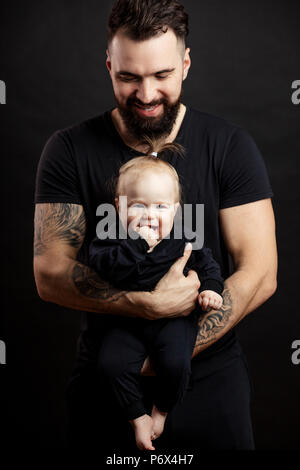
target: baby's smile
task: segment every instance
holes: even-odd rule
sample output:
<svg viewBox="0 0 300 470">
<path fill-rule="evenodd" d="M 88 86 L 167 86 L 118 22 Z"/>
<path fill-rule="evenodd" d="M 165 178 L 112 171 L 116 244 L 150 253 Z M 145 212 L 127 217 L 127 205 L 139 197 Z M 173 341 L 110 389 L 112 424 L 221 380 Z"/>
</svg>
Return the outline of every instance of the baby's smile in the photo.
<svg viewBox="0 0 300 470">
<path fill-rule="evenodd" d="M 153 230 L 157 230 L 159 229 L 159 225 L 158 224 L 144 223 L 140 223 L 136 226 L 140 228 L 142 227 L 146 227 L 145 226 Z"/>
</svg>

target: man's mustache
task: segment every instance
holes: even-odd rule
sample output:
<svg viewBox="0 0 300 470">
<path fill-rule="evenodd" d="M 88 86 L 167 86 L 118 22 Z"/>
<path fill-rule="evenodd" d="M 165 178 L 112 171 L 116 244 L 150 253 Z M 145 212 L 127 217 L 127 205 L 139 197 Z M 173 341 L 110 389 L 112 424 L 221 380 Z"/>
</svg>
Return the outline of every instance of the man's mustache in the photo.
<svg viewBox="0 0 300 470">
<path fill-rule="evenodd" d="M 145 107 L 153 107 L 162 104 L 166 104 L 166 100 L 164 99 L 159 100 L 157 101 L 153 101 L 149 103 L 144 103 L 139 100 L 135 98 L 128 98 L 127 103 L 128 106 L 139 105 Z"/>
</svg>

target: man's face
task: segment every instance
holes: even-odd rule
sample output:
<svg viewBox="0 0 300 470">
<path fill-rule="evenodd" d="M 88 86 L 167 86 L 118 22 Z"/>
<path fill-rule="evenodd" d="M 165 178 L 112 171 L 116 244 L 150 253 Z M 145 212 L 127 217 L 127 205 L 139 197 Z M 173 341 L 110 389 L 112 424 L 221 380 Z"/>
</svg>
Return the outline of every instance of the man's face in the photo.
<svg viewBox="0 0 300 470">
<path fill-rule="evenodd" d="M 138 138 L 145 134 L 151 137 L 161 137 L 170 133 L 175 122 L 179 108 L 182 88 L 182 81 L 186 78 L 190 64 L 189 49 L 184 50 L 183 45 L 177 39 L 173 31 L 169 29 L 168 32 L 144 41 L 135 41 L 127 37 L 122 31 L 118 31 L 112 40 L 107 55 L 107 66 L 111 76 L 117 107 L 129 133 Z"/>
</svg>

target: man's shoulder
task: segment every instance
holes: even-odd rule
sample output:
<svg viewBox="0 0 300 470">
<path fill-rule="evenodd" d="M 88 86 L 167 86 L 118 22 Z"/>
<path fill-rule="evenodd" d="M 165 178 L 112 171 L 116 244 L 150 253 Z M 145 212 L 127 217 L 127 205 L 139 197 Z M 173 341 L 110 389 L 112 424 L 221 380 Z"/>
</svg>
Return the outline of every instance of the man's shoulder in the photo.
<svg viewBox="0 0 300 470">
<path fill-rule="evenodd" d="M 189 112 L 190 120 L 189 124 L 193 127 L 196 126 L 210 133 L 218 133 L 223 132 L 229 134 L 235 133 L 239 129 L 243 129 L 238 124 L 233 122 L 229 119 L 209 113 L 205 112 L 193 107 L 189 107 Z"/>
<path fill-rule="evenodd" d="M 92 136 L 96 136 L 99 138 L 109 135 L 112 131 L 110 116 L 110 110 L 102 112 L 98 114 L 67 126 L 56 130 L 53 134 L 62 138 L 68 139 L 75 140 L 83 138 L 88 138 Z"/>
</svg>

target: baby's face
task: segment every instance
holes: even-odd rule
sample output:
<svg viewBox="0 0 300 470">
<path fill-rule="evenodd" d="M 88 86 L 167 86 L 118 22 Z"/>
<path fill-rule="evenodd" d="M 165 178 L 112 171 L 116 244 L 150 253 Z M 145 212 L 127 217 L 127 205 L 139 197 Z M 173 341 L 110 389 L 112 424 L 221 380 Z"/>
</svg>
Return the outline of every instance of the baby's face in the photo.
<svg viewBox="0 0 300 470">
<path fill-rule="evenodd" d="M 142 227 L 146 227 L 150 237 L 156 240 L 160 240 L 168 235 L 172 228 L 175 214 L 180 202 L 175 202 L 176 198 L 176 192 L 175 183 L 171 175 L 162 172 L 154 171 L 147 169 L 137 178 L 131 173 L 123 176 L 122 195 L 127 195 L 127 204 L 125 198 L 120 198 L 116 203 L 123 226 L 139 232 Z"/>
</svg>

